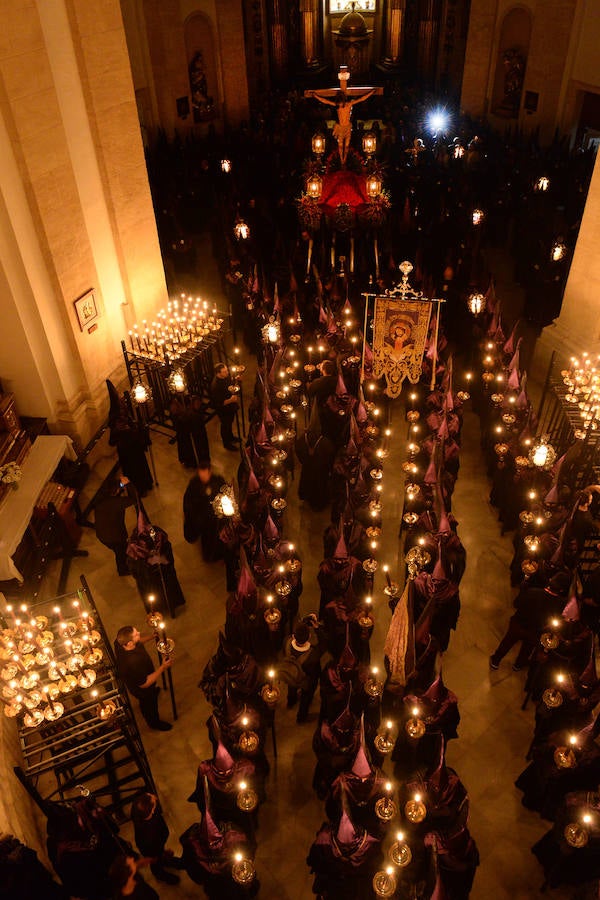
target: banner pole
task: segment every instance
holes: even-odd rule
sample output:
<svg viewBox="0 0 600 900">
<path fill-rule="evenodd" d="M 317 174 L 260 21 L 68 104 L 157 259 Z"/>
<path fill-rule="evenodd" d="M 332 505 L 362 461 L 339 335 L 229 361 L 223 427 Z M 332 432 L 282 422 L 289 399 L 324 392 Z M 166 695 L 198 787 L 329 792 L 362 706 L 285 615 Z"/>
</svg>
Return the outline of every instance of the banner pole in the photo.
<svg viewBox="0 0 600 900">
<path fill-rule="evenodd" d="M 430 386 L 430 391 L 434 390 L 436 381 L 437 359 L 437 350 L 439 331 L 440 314 L 441 304 L 441 300 L 433 299 L 437 304 L 437 311 L 434 338 L 434 348 L 432 368 L 432 374 Z"/>
<path fill-rule="evenodd" d="M 363 340 L 362 353 L 361 370 L 360 385 L 364 384 L 365 357 L 366 339 L 368 319 L 368 315 L 370 296 L 376 296 L 366 293 L 362 295 L 365 297 L 365 312 L 363 330 Z"/>
</svg>

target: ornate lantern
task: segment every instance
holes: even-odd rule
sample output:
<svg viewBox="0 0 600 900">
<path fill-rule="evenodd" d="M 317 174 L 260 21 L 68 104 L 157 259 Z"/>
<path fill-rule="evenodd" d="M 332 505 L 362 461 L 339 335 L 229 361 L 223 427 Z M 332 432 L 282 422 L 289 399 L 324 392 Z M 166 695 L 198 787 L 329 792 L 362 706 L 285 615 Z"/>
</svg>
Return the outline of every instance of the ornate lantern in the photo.
<svg viewBox="0 0 600 900">
<path fill-rule="evenodd" d="M 372 131 L 367 131 L 363 136 L 362 141 L 362 145 L 363 151 L 366 155 L 370 157 L 376 152 L 377 144 L 377 139 L 375 133 Z"/>
<path fill-rule="evenodd" d="M 228 174 L 231 172 L 232 164 L 231 166 L 231 161 L 226 158 L 221 160 L 221 169 L 223 173 Z"/>
<path fill-rule="evenodd" d="M 250 229 L 243 219 L 239 218 L 236 222 L 234 228 L 234 234 L 238 240 L 245 240 L 249 239 L 250 235 Z"/>
<path fill-rule="evenodd" d="M 474 226 L 478 226 L 482 224 L 485 217 L 484 213 L 481 209 L 477 208 L 472 211 L 472 223 Z"/>
<path fill-rule="evenodd" d="M 475 316 L 479 315 L 485 310 L 486 302 L 485 296 L 479 292 L 474 292 L 469 295 L 467 303 L 469 311 Z"/>
<path fill-rule="evenodd" d="M 550 184 L 550 180 L 545 176 L 541 176 L 537 181 L 535 187 L 537 191 L 546 192 L 549 188 Z"/>
<path fill-rule="evenodd" d="M 325 149 L 326 143 L 324 135 L 318 132 L 313 135 L 312 140 L 312 151 L 316 156 L 320 156 L 324 153 Z"/>
<path fill-rule="evenodd" d="M 174 369 L 169 376 L 168 381 L 169 389 L 175 393 L 184 393 L 186 389 L 186 383 L 184 374 L 181 369 Z"/>
<path fill-rule="evenodd" d="M 551 251 L 551 260 L 554 262 L 559 262 L 565 257 L 567 249 L 565 244 L 559 240 L 552 245 Z"/>
<path fill-rule="evenodd" d="M 529 459 L 534 466 L 539 469 L 544 470 L 550 469 L 556 460 L 556 452 L 552 446 L 547 441 L 547 436 L 542 436 L 533 446 L 529 452 Z"/>
<path fill-rule="evenodd" d="M 307 193 L 310 198 L 315 200 L 319 200 L 322 194 L 323 182 L 320 176 L 315 173 L 308 178 L 306 187 Z"/>
<path fill-rule="evenodd" d="M 215 513 L 220 518 L 231 518 L 236 515 L 239 511 L 238 505 L 234 494 L 233 485 L 226 484 L 221 487 L 219 492 L 211 502 Z"/>
<path fill-rule="evenodd" d="M 152 399 L 152 392 L 149 386 L 145 384 L 140 380 L 137 380 L 132 387 L 131 393 L 133 400 L 137 404 L 143 404 Z"/>
<path fill-rule="evenodd" d="M 382 189 L 382 181 L 378 176 L 373 174 L 367 177 L 366 182 L 366 190 L 367 194 L 370 198 L 374 198 L 378 197 L 381 193 Z"/>
<path fill-rule="evenodd" d="M 262 338 L 265 343 L 277 344 L 280 339 L 280 325 L 276 318 L 271 316 L 267 324 L 262 329 Z"/>
</svg>

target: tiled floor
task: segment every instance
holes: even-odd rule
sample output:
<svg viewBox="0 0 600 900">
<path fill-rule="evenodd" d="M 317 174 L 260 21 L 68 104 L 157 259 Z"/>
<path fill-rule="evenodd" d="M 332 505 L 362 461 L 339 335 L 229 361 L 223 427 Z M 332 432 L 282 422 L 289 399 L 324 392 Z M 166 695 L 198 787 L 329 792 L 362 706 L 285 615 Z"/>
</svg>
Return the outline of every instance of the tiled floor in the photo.
<svg viewBox="0 0 600 900">
<path fill-rule="evenodd" d="M 448 761 L 458 772 L 471 795 L 471 830 L 480 848 L 481 861 L 471 896 L 476 900 L 523 900 L 537 896 L 544 877 L 529 848 L 548 826 L 523 807 L 513 782 L 524 766 L 524 756 L 532 734 L 533 710 L 520 711 L 524 674 L 513 674 L 508 661 L 496 672 L 489 672 L 488 658 L 506 624 L 512 600 L 507 567 L 511 554 L 510 536 L 501 537 L 494 512 L 487 502 L 489 487 L 479 455 L 479 422 L 471 412 L 466 413 L 460 473 L 452 507 L 460 523 L 459 533 L 467 549 L 467 568 L 461 588 L 462 613 L 443 663 L 445 683 L 458 694 L 461 716 L 460 737 L 448 746 Z M 164 435 L 154 435 L 154 451 L 159 483 L 145 501 L 150 518 L 168 531 L 173 544 L 177 570 L 188 603 L 168 629 L 176 644 L 176 656 L 172 671 L 180 715 L 169 734 L 150 732 L 141 719 L 140 729 L 172 833 L 171 846 L 177 850 L 177 837 L 197 818 L 195 807 L 185 801 L 194 787 L 197 761 L 212 755 L 205 726 L 209 708 L 196 684 L 215 647 L 218 631 L 224 620 L 225 578 L 222 563 L 203 564 L 198 547 L 185 544 L 182 533 L 182 496 L 190 474 L 177 463 L 176 449 Z M 272 767 L 267 786 L 268 800 L 261 809 L 256 862 L 263 900 L 306 900 L 313 895 L 305 857 L 323 817 L 323 808 L 310 789 L 314 759 L 311 747 L 318 697 L 308 723 L 297 726 L 294 712 L 281 707 L 275 716 L 279 754 L 275 762 L 269 745 Z M 69 586 L 75 586 L 80 572 L 86 575 L 110 636 L 123 624 L 142 625 L 144 611 L 132 578 L 117 578 L 111 553 L 98 543 L 92 530 L 85 530 L 82 542 L 90 557 L 74 563 Z M 322 533 L 329 515 L 313 513 L 297 500 L 296 485 L 291 484 L 284 534 L 296 543 L 304 563 L 304 593 L 301 600 L 302 614 L 319 607 L 315 574 L 322 555 Z M 392 410 L 393 450 L 385 465 L 383 540 L 379 560 L 399 569 L 398 529 L 402 483 L 398 475 L 406 428 L 398 403 Z M 381 651 L 390 615 L 381 591 L 383 576 L 376 576 L 376 627 L 372 642 L 372 658 L 382 663 Z M 238 455 L 221 449 L 216 421 L 208 428 L 215 468 L 231 480 L 238 465 Z M 200 897 L 202 891 L 184 876 L 178 888 L 159 887 L 162 898 Z M 112 450 L 100 447 L 98 471 L 110 467 Z M 170 719 L 168 698 L 164 694 L 161 700 L 162 715 Z M 251 386 L 252 365 L 246 373 L 246 388 Z M 550 895 L 561 898 L 571 894 L 555 891 Z"/>
</svg>

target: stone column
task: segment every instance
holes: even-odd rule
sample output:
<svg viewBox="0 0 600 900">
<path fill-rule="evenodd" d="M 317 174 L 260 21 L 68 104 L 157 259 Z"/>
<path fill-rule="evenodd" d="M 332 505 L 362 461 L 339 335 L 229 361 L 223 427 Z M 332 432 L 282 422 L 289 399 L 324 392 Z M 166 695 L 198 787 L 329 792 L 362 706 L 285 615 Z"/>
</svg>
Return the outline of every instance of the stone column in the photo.
<svg viewBox="0 0 600 900">
<path fill-rule="evenodd" d="M 600 154 L 596 160 L 583 216 L 566 286 L 560 315 L 554 323 L 544 329 L 535 349 L 531 373 L 540 380 L 545 377 L 552 351 L 556 351 L 561 360 L 567 361 L 571 355 L 580 355 L 585 351 L 592 353 L 600 353 L 600 255 L 597 250 L 600 245 Z"/>
<path fill-rule="evenodd" d="M 403 29 L 406 0 L 387 0 L 385 15 L 384 45 L 381 65 L 386 68 L 391 69 L 397 68 L 401 62 L 403 38 Z"/>
<path fill-rule="evenodd" d="M 316 68 L 320 65 L 319 54 L 319 0 L 300 0 L 301 33 L 302 61 L 305 68 L 310 69 Z"/>
<path fill-rule="evenodd" d="M 289 55 L 287 25 L 287 20 L 289 16 L 288 6 L 286 0 L 270 0 L 271 6 L 271 14 L 270 18 L 272 74 L 275 79 L 288 79 L 288 61 Z"/>
<path fill-rule="evenodd" d="M 150 318 L 167 297 L 121 14 L 118 0 L 106 0 L 100 5 L 81 0 L 40 0 L 22 7 L 0 0 L 0 18 L 13 39 L 0 45 L 0 88 L 3 98 L 0 137 L 0 277 L 7 290 L 4 303 L 15 327 L 13 344 L 0 337 L 2 367 L 16 395 L 21 413 L 45 415 L 57 431 L 65 431 L 85 443 L 104 419 L 108 403 L 104 380 L 124 370 L 120 341 L 134 319 Z M 93 288 L 99 315 L 91 328 L 80 329 L 72 303 Z M 21 377 L 25 359 L 31 372 L 29 380 Z"/>
<path fill-rule="evenodd" d="M 421 0 L 419 7 L 418 18 L 419 22 L 418 27 L 417 66 L 420 77 L 425 79 L 431 87 L 435 81 L 440 19 L 440 5 L 439 0 Z"/>
</svg>

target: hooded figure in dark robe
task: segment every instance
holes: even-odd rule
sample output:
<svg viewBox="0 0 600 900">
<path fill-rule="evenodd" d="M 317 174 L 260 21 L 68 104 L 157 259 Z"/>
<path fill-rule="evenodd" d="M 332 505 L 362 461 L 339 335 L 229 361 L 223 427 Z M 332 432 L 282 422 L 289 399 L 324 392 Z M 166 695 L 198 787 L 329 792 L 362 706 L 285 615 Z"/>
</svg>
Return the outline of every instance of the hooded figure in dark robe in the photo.
<svg viewBox="0 0 600 900">
<path fill-rule="evenodd" d="M 110 446 L 116 447 L 120 466 L 122 471 L 135 487 L 140 497 L 144 497 L 153 485 L 153 480 L 145 453 L 150 443 L 148 428 L 140 423 L 134 421 L 123 398 L 121 398 L 113 384 L 106 380 L 110 403 L 108 423 L 110 431 L 109 440 Z"/>
<path fill-rule="evenodd" d="M 240 885 L 232 878 L 232 866 L 236 853 L 240 853 L 245 859 L 253 860 L 256 845 L 236 823 L 215 820 L 211 811 L 210 792 L 206 778 L 204 784 L 204 814 L 201 822 L 193 824 L 180 837 L 185 868 L 191 880 L 202 886 L 209 900 L 243 900 L 257 895 L 260 886 L 256 876 L 250 885 Z"/>
<path fill-rule="evenodd" d="M 296 454 L 301 465 L 301 469 L 298 487 L 298 495 L 301 500 L 305 500 L 315 512 L 326 508 L 330 501 L 330 481 L 331 471 L 335 454 L 335 448 L 331 440 L 322 434 L 319 426 L 318 430 L 309 427 L 302 435 L 297 438 L 295 445 Z"/>
<path fill-rule="evenodd" d="M 346 800 L 342 800 L 343 810 L 339 820 L 336 824 L 324 823 L 319 831 L 307 857 L 307 863 L 314 875 L 313 892 L 326 900 L 369 900 L 373 897 L 372 878 L 381 855 L 380 839 L 368 833 L 364 828 L 354 825 L 347 808 Z"/>
<path fill-rule="evenodd" d="M 166 532 L 158 526 L 151 524 L 140 502 L 137 524 L 130 537 L 127 547 L 127 562 L 147 611 L 155 608 L 174 617 L 176 609 L 186 602 L 176 573 L 172 548 Z M 149 595 L 153 595 L 156 601 L 153 608 L 148 602 Z"/>
</svg>

